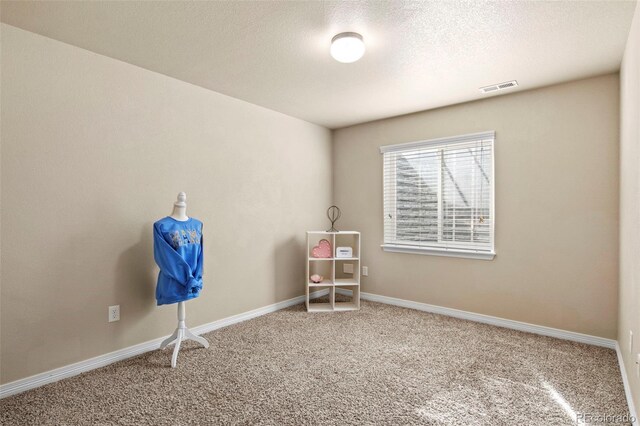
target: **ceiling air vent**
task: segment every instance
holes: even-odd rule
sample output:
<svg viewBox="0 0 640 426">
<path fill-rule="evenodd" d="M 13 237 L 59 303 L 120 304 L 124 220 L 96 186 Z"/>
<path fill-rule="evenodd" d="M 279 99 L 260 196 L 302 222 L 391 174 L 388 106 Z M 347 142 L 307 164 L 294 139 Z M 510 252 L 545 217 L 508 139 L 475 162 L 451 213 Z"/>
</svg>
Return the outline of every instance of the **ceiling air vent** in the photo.
<svg viewBox="0 0 640 426">
<path fill-rule="evenodd" d="M 506 82 L 488 86 L 482 87 L 479 90 L 483 93 L 488 93 L 507 89 L 512 88 L 518 86 L 518 85 L 517 81 L 513 80 L 513 81 Z"/>
</svg>

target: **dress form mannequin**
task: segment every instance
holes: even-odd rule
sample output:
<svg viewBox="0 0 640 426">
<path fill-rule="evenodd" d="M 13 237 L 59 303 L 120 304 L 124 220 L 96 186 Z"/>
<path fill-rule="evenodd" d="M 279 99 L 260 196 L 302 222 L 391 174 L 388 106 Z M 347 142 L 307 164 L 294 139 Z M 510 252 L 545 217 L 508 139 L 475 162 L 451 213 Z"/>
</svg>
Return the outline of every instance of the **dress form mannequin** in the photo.
<svg viewBox="0 0 640 426">
<path fill-rule="evenodd" d="M 206 348 L 208 348 L 209 344 L 207 340 L 192 333 L 186 326 L 185 317 L 186 319 L 185 306 L 185 302 L 183 301 L 178 303 L 178 325 L 173 334 L 161 343 L 160 349 L 164 349 L 170 344 L 175 343 L 171 363 L 172 368 L 176 367 L 178 354 L 182 341 L 187 340 L 192 340 L 199 343 Z M 172 214 L 169 216 L 178 221 L 186 221 L 190 219 L 186 214 L 186 195 L 184 192 L 180 192 L 174 205 Z"/>
</svg>

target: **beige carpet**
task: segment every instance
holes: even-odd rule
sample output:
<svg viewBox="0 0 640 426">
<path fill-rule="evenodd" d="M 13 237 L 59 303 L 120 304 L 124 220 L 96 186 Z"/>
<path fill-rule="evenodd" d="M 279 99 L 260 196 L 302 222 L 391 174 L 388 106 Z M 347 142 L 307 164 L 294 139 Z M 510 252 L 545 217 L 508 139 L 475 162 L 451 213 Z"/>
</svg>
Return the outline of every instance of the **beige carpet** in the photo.
<svg viewBox="0 0 640 426">
<path fill-rule="evenodd" d="M 0 401 L 1 425 L 82 425 L 105 424 L 140 425 L 204 424 L 331 425 L 398 425 L 421 424 L 446 425 L 570 425 L 577 414 L 618 415 L 628 412 L 615 351 L 386 305 L 363 302 L 361 312 L 306 313 L 301 305 L 206 334 L 212 348 L 205 350 L 188 343 L 180 355 L 177 369 L 170 369 L 171 350 L 156 351 Z"/>
</svg>

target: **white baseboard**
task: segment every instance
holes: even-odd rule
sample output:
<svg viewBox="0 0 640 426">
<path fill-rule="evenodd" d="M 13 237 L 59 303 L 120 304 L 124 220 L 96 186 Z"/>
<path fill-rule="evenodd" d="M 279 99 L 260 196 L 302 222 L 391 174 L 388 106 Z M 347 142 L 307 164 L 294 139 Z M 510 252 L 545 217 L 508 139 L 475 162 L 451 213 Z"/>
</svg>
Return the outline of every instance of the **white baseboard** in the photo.
<svg viewBox="0 0 640 426">
<path fill-rule="evenodd" d="M 617 341 L 615 347 L 622 377 L 625 393 L 629 409 L 630 415 L 635 420 L 631 423 L 636 426 L 638 425 L 638 418 L 631 392 L 627 374 L 624 362 L 619 344 Z"/>
<path fill-rule="evenodd" d="M 62 367 L 5 384 L 0 386 L 0 399 L 83 373 L 100 367 L 154 350 L 159 349 L 160 343 L 169 336 L 162 337 L 112 352 Z M 306 297 L 303 295 L 243 313 L 198 326 L 191 329 L 195 334 L 202 334 L 237 323 L 270 313 L 304 302 Z M 310 298 L 316 298 L 329 294 L 327 289 L 310 293 Z"/>
<path fill-rule="evenodd" d="M 594 345 L 608 348 L 615 349 L 616 345 L 616 340 L 569 331 L 543 326 L 512 320 L 465 311 L 401 299 L 369 293 L 361 292 L 361 299 L 423 311 L 468 320 L 526 332 Z M 341 289 L 335 289 L 338 294 L 351 295 L 351 290 Z"/>
<path fill-rule="evenodd" d="M 361 292 L 361 299 L 434 313 L 484 323 L 517 330 L 610 348 L 617 350 L 624 383 L 630 410 L 635 418 L 635 411 L 628 387 L 627 378 L 616 341 L 599 337 L 485 315 L 449 308 L 369 293 Z M 160 343 L 168 336 L 164 336 L 159 338 L 76 363 L 5 384 L 0 386 L 0 399 L 31 389 L 85 372 L 159 348 Z M 304 302 L 305 296 L 299 296 L 294 298 L 195 327 L 191 330 L 197 334 L 202 334 L 237 323 L 241 322 Z M 328 289 L 311 293 L 310 297 L 315 298 L 327 295 Z M 351 291 L 343 289 L 335 289 L 338 293 L 350 295 Z"/>
</svg>

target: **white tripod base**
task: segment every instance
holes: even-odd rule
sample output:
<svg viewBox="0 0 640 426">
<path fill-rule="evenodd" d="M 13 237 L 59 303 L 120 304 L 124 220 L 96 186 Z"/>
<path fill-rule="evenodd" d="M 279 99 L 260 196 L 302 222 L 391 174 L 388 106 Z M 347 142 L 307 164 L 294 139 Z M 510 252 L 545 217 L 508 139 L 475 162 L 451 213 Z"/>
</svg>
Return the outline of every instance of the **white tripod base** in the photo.
<svg viewBox="0 0 640 426">
<path fill-rule="evenodd" d="M 185 318 L 185 309 L 184 302 L 179 302 L 178 307 L 178 326 L 172 335 L 163 341 L 160 346 L 161 350 L 166 348 L 169 345 L 175 343 L 171 363 L 172 368 L 175 368 L 177 364 L 177 359 L 182 341 L 187 340 L 192 340 L 197 342 L 206 348 L 210 347 L 208 341 L 202 337 L 194 334 L 186 327 Z"/>
</svg>

